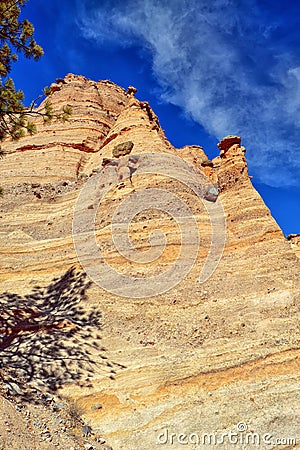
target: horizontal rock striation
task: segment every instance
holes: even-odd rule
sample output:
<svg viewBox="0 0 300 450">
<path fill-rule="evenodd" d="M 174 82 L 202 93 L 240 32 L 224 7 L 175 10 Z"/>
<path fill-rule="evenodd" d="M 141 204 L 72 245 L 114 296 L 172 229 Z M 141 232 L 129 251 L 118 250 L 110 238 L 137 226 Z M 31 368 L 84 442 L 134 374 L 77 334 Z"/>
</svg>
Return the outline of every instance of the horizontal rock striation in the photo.
<svg viewBox="0 0 300 450">
<path fill-rule="evenodd" d="M 290 243 L 292 248 L 295 252 L 298 257 L 300 257 L 300 234 L 292 234 L 287 237 L 287 238 Z"/>
<path fill-rule="evenodd" d="M 156 448 L 160 433 L 169 432 L 165 449 L 179 448 L 178 434 L 236 432 L 239 421 L 245 423 L 249 430 L 260 434 L 269 433 L 276 437 L 299 437 L 299 343 L 299 293 L 300 261 L 290 244 L 297 249 L 297 238 L 286 239 L 250 180 L 244 148 L 239 136 L 228 136 L 219 143 L 220 155 L 210 161 L 201 146 L 187 146 L 176 150 L 168 141 L 150 104 L 137 100 L 134 87 L 125 90 L 108 81 L 95 82 L 80 76 L 68 75 L 53 87 L 51 99 L 55 110 L 60 111 L 64 105 L 72 106 L 73 113 L 68 122 L 37 123 L 38 133 L 3 145 L 8 154 L 0 163 L 3 196 L 0 200 L 0 280 L 3 291 L 26 295 L 37 285 L 47 285 L 52 278 L 79 264 L 72 237 L 72 222 L 77 201 L 88 180 L 96 180 L 99 194 L 107 180 L 100 176 L 103 166 L 113 181 L 99 205 L 93 195 L 81 202 L 81 220 L 95 216 L 95 239 L 104 259 L 120 273 L 149 280 L 169 267 L 178 257 L 181 241 L 178 223 L 159 204 L 155 189 L 167 191 L 181 198 L 191 211 L 201 238 L 192 269 L 177 285 L 163 293 L 144 298 L 116 295 L 93 283 L 88 292 L 87 304 L 99 307 L 102 312 L 102 343 L 110 359 L 124 366 L 112 380 L 100 370 L 83 385 L 66 385 L 60 393 L 78 400 L 92 426 L 99 429 L 116 450 Z M 139 173 L 133 161 L 150 152 L 163 162 L 165 156 L 187 162 L 200 179 L 217 188 L 226 221 L 226 244 L 217 268 L 204 283 L 199 283 L 199 277 L 212 242 L 211 216 L 215 203 L 196 196 L 188 184 L 166 175 L 173 165 L 160 167 L 157 173 Z M 114 211 L 131 194 L 142 192 L 145 208 L 151 199 L 146 193 L 150 191 L 157 204 L 135 215 L 129 227 L 131 242 L 141 255 L 151 248 L 150 233 L 159 228 L 166 234 L 167 244 L 160 257 L 147 264 L 141 261 L 134 263 L 116 250 L 111 228 Z M 131 178 L 118 178 L 118 162 L 123 157 L 131 165 Z M 95 253 L 86 253 L 84 262 L 92 266 L 101 265 Z M 187 262 L 196 245 L 192 239 L 182 264 Z M 114 152 L 127 146 L 122 156 Z M 185 215 L 183 207 L 178 207 L 180 217 Z M 164 248 L 158 238 L 155 248 Z M 259 448 L 270 448 L 269 444 L 261 443 Z M 170 443 L 170 433 L 175 433 L 174 442 Z"/>
<path fill-rule="evenodd" d="M 5 145 L 5 150 L 8 154 L 3 169 L 4 185 L 13 184 L 22 179 L 33 179 L 38 182 L 53 181 L 59 181 L 66 177 L 71 180 L 76 180 L 82 169 L 86 160 L 86 155 L 91 152 L 98 152 L 118 116 L 128 102 L 128 97 L 125 90 L 109 81 L 94 82 L 83 77 L 69 74 L 57 86 L 50 97 L 53 110 L 58 114 L 62 112 L 65 105 L 71 107 L 72 113 L 68 121 L 53 120 L 44 124 L 42 118 L 38 117 L 33 119 L 38 131 L 32 136 L 28 135 L 15 142 L 8 141 Z M 37 110 L 43 112 L 44 104 L 43 102 Z M 37 171 L 35 163 L 37 156 L 39 160 Z"/>
</svg>

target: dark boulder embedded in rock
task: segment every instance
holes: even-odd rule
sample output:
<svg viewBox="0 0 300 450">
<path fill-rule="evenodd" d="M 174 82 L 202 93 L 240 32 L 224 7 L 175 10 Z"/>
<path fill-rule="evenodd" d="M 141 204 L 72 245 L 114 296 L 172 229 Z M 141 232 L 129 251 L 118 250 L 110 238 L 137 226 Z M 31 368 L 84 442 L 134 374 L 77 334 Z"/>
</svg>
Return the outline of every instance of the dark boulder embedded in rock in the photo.
<svg viewBox="0 0 300 450">
<path fill-rule="evenodd" d="M 117 158 L 130 154 L 130 153 L 134 146 L 134 143 L 131 141 L 127 141 L 125 142 L 124 142 L 115 146 L 112 152 L 113 156 Z"/>
</svg>

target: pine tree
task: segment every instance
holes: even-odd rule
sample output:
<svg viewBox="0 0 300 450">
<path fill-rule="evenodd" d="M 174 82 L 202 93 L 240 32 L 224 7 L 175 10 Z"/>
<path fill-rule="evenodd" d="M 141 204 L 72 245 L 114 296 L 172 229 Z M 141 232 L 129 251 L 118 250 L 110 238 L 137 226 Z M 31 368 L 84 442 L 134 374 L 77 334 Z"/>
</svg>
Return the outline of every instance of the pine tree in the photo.
<svg viewBox="0 0 300 450">
<path fill-rule="evenodd" d="M 36 42 L 34 38 L 34 27 L 27 19 L 20 21 L 21 8 L 25 6 L 27 0 L 0 0 L 0 141 L 7 137 L 14 139 L 18 139 L 23 136 L 26 130 L 32 135 L 35 131 L 35 124 L 29 120 L 34 116 L 39 115 L 46 121 L 56 117 L 66 120 L 71 112 L 66 106 L 61 115 L 53 114 L 51 103 L 48 99 L 44 103 L 44 108 L 38 111 L 35 109 L 37 100 L 52 93 L 49 88 L 45 88 L 44 93 L 27 108 L 23 105 L 24 95 L 23 90 L 16 90 L 12 79 L 8 76 L 11 71 L 12 63 L 18 60 L 17 53 L 20 53 L 31 59 L 38 60 L 44 53 L 42 48 Z M 0 151 L 0 158 L 4 153 Z"/>
<path fill-rule="evenodd" d="M 11 70 L 12 63 L 18 60 L 17 53 L 22 53 L 28 58 L 32 58 L 37 61 L 43 54 L 43 50 L 36 42 L 33 37 L 34 29 L 33 25 L 27 20 L 20 21 L 19 18 L 21 11 L 27 0 L 0 0 L 0 140 L 7 136 L 17 139 L 23 135 L 26 128 L 29 132 L 33 132 L 33 126 L 28 120 L 25 113 L 25 107 L 23 103 L 24 95 L 21 90 L 16 90 L 12 79 L 7 76 Z"/>
</svg>

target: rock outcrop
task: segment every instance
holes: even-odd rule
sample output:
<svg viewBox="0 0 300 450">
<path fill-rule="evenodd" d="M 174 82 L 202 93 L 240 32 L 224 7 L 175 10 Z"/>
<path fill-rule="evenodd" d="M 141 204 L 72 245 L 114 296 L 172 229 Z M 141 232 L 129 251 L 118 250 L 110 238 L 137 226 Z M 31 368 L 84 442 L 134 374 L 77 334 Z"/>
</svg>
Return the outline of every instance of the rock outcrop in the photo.
<svg viewBox="0 0 300 450">
<path fill-rule="evenodd" d="M 158 205 L 137 214 L 131 222 L 129 234 L 133 245 L 141 255 L 149 251 L 149 235 L 159 227 L 167 236 L 167 246 L 158 239 L 157 248 L 163 248 L 162 254 L 148 265 L 140 261 L 134 263 L 117 251 L 110 227 L 114 211 L 130 194 L 142 192 L 147 206 L 147 190 L 158 203 L 155 192 L 165 190 L 179 197 L 191 210 L 202 240 L 192 270 L 172 289 L 149 298 L 125 297 L 114 294 L 93 283 L 88 292 L 88 303 L 102 310 L 102 343 L 109 357 L 126 368 L 118 370 L 113 381 L 100 371 L 84 385 L 66 385 L 61 391 L 62 395 L 78 400 L 89 423 L 106 437 L 114 449 L 150 449 L 162 443 L 166 449 L 180 448 L 180 439 L 190 439 L 191 448 L 195 448 L 197 436 L 214 433 L 221 448 L 231 448 L 227 437 L 222 447 L 220 439 L 222 433 L 236 432 L 241 440 L 245 429 L 260 436 L 260 448 L 271 448 L 262 438 L 268 432 L 272 437 L 272 448 L 276 447 L 275 438 L 295 438 L 299 444 L 299 382 L 300 372 L 299 309 L 300 261 L 249 179 L 245 150 L 239 136 L 228 136 L 219 143 L 220 155 L 210 162 L 200 146 L 187 146 L 177 150 L 167 140 L 156 116 L 149 104 L 138 100 L 132 87 L 126 91 L 109 81 L 92 81 L 80 76 L 67 75 L 64 80 L 58 80 L 51 97 L 54 109 L 58 111 L 67 105 L 72 108 L 73 114 L 66 123 L 55 121 L 45 124 L 37 120 L 37 133 L 3 145 L 8 154 L 0 163 L 1 183 L 4 191 L 0 206 L 1 263 L 0 276 L 2 291 L 27 295 L 36 283 L 41 286 L 79 262 L 72 240 L 72 222 L 77 199 L 87 180 L 96 180 L 105 165 L 113 181 L 117 169 L 111 162 L 114 150 L 131 141 L 129 157 L 138 157 L 149 154 L 164 155 L 187 162 L 197 175 L 217 186 L 226 221 L 226 244 L 218 267 L 204 283 L 198 283 L 201 270 L 211 249 L 212 235 L 211 216 L 215 203 L 202 200 L 177 178 L 161 174 L 163 167 L 156 173 L 132 174 L 132 185 L 127 177 L 114 183 L 99 207 L 90 199 L 80 205 L 87 218 L 95 210 L 95 239 L 104 259 L 121 274 L 128 274 L 138 279 L 150 279 L 166 269 L 178 258 L 181 242 L 178 223 Z M 95 254 L 85 255 L 87 264 L 100 264 Z M 192 240 L 186 258 L 195 250 L 196 243 Z M 295 448 L 292 442 L 280 448 Z"/>
<path fill-rule="evenodd" d="M 287 237 L 287 238 L 290 243 L 292 248 L 295 252 L 298 257 L 300 257 L 300 234 L 292 234 Z"/>
</svg>

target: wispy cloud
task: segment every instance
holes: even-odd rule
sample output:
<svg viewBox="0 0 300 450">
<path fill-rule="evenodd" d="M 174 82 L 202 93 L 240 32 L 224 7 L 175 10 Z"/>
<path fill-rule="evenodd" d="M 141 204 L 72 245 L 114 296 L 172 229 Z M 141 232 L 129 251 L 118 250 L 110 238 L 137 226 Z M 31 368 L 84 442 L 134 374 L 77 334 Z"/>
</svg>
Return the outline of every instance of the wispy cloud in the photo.
<svg viewBox="0 0 300 450">
<path fill-rule="evenodd" d="M 300 144 L 299 140 L 300 116 L 300 57 L 299 52 L 300 38 L 295 33 L 297 23 L 292 11 L 288 14 L 283 8 L 264 6 L 257 0 L 130 0 L 119 2 L 101 2 L 101 7 L 92 1 L 80 2 L 80 25 L 86 37 L 104 44 L 128 46 L 139 44 L 151 52 L 153 71 L 162 89 L 162 98 L 180 107 L 211 134 L 219 139 L 228 134 L 240 134 L 246 147 L 251 171 L 262 181 L 271 185 L 297 185 L 300 181 Z"/>
</svg>

